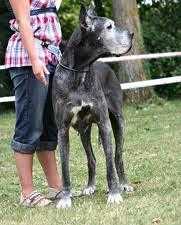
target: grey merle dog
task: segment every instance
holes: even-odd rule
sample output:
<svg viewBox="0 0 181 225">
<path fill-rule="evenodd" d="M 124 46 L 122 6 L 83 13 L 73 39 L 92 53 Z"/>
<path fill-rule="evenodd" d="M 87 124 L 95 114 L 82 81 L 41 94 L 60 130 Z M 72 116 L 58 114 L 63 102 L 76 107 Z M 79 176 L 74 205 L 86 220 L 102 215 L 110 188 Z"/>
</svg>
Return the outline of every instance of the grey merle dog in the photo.
<svg viewBox="0 0 181 225">
<path fill-rule="evenodd" d="M 56 122 L 58 127 L 58 133 L 59 147 L 61 159 L 63 185 L 63 189 L 59 194 L 58 208 L 67 208 L 71 206 L 71 197 L 69 167 L 69 129 L 72 125 L 79 133 L 87 156 L 88 164 L 88 183 L 86 187 L 83 191 L 83 194 L 88 195 L 95 193 L 96 160 L 91 145 L 91 129 L 92 123 L 96 123 L 98 126 L 106 159 L 108 190 L 108 203 L 118 203 L 122 201 L 121 190 L 132 191 L 132 187 L 128 185 L 124 169 L 122 156 L 123 134 L 123 118 L 121 109 L 122 105 L 122 99 L 120 86 L 115 74 L 107 70 L 106 64 L 97 63 L 93 63 L 99 58 L 103 56 L 112 55 L 118 56 L 126 53 L 131 49 L 133 35 L 127 30 L 116 27 L 113 21 L 107 18 L 97 16 L 92 6 L 87 9 L 82 5 L 80 13 L 80 26 L 74 32 L 69 40 L 62 57 L 61 61 L 57 67 L 53 82 L 53 102 Z M 114 133 L 116 149 L 114 158 L 112 147 L 111 138 L 112 128 Z"/>
</svg>

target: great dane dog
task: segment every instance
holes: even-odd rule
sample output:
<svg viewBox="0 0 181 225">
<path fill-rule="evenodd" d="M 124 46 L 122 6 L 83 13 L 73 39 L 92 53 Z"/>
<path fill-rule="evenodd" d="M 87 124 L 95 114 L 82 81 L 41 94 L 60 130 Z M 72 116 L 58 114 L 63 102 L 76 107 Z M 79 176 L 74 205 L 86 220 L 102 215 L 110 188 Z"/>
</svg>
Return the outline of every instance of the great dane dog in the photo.
<svg viewBox="0 0 181 225">
<path fill-rule="evenodd" d="M 87 9 L 82 5 L 80 13 L 80 26 L 74 32 L 69 40 L 62 57 L 61 61 L 57 67 L 53 82 L 53 103 L 56 121 L 58 129 L 58 139 L 61 161 L 63 185 L 63 189 L 59 194 L 60 200 L 58 201 L 57 208 L 66 208 L 71 207 L 71 198 L 69 168 L 69 129 L 72 125 L 79 133 L 87 156 L 88 164 L 88 183 L 86 187 L 83 191 L 83 194 L 88 195 L 95 193 L 96 160 L 91 145 L 91 129 L 92 123 L 96 123 L 99 129 L 102 143 L 106 159 L 107 176 L 108 188 L 108 203 L 119 203 L 122 201 L 121 190 L 132 191 L 132 187 L 128 185 L 124 169 L 122 156 L 123 134 L 122 98 L 120 85 L 114 73 L 108 73 L 106 64 L 94 63 L 97 59 L 103 56 L 114 55 L 119 56 L 128 52 L 131 48 L 133 35 L 126 29 L 116 27 L 114 22 L 107 18 L 97 16 L 92 6 Z M 115 152 L 115 158 L 113 154 L 111 139 L 112 129 L 114 134 L 116 147 Z M 99 72 L 102 65 L 102 73 Z"/>
</svg>

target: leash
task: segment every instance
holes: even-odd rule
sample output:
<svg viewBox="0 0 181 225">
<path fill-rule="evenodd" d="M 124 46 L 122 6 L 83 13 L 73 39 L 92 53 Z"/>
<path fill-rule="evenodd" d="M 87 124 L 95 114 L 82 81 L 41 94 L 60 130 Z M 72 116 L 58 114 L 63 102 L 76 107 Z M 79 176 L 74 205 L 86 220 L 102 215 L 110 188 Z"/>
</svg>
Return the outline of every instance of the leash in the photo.
<svg viewBox="0 0 181 225">
<path fill-rule="evenodd" d="M 62 54 L 59 48 L 59 47 L 56 46 L 40 40 L 36 38 L 35 37 L 36 42 L 37 42 L 43 47 L 47 48 L 49 51 L 50 52 L 57 58 L 59 64 L 63 69 L 73 72 L 82 73 L 86 73 L 90 71 L 90 67 L 89 70 L 82 70 L 74 69 L 62 64 L 61 62 Z"/>
<path fill-rule="evenodd" d="M 59 48 L 59 47 L 44 41 L 40 40 L 36 38 L 34 38 L 36 42 L 44 48 L 47 48 L 51 54 L 52 53 L 57 59 L 59 63 L 62 57 L 62 54 Z"/>
</svg>

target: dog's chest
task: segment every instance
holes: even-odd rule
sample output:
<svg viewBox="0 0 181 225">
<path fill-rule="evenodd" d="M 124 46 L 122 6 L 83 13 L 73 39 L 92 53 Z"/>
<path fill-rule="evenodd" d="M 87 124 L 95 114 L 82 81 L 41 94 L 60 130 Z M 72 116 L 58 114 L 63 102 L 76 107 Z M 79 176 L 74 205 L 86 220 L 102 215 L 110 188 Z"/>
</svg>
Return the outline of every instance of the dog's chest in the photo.
<svg viewBox="0 0 181 225">
<path fill-rule="evenodd" d="M 71 124 L 74 125 L 79 122 L 87 122 L 87 124 L 90 120 L 92 116 L 91 113 L 91 111 L 93 107 L 93 102 L 91 102 L 81 101 L 81 105 L 79 105 L 72 107 L 71 112 L 72 114 L 73 112 L 73 118 L 72 116 Z"/>
</svg>

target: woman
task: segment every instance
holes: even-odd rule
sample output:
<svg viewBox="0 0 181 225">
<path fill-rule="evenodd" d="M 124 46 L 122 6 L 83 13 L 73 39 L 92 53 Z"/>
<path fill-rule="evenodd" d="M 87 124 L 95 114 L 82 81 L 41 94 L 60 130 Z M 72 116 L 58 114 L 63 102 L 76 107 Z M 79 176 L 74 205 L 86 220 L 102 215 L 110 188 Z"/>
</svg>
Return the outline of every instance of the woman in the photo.
<svg viewBox="0 0 181 225">
<path fill-rule="evenodd" d="M 52 79 L 54 74 L 57 61 L 56 55 L 49 51 L 46 45 L 42 45 L 41 41 L 45 42 L 55 47 L 59 46 L 61 39 L 61 30 L 55 10 L 56 0 L 22 0 L 20 5 L 19 0 L 9 0 L 10 4 L 15 16 L 10 22 L 10 26 L 14 33 L 11 37 L 8 43 L 5 60 L 6 67 L 9 68 L 10 75 L 14 86 L 16 102 L 15 106 L 16 112 L 16 120 L 15 131 L 11 146 L 14 151 L 14 155 L 16 163 L 17 171 L 20 180 L 21 190 L 20 201 L 21 205 L 32 207 L 33 206 L 47 206 L 51 201 L 38 192 L 34 190 L 32 173 L 33 157 L 35 151 L 46 176 L 51 198 L 54 198 L 61 188 L 61 179 L 57 171 L 55 155 L 54 151 L 57 145 L 57 130 L 54 121 L 51 94 Z"/>
</svg>

